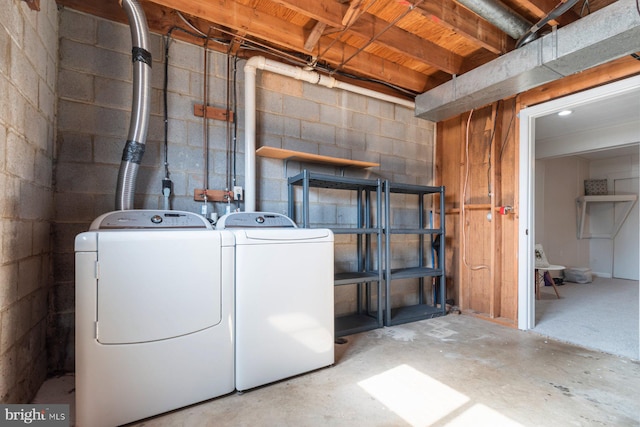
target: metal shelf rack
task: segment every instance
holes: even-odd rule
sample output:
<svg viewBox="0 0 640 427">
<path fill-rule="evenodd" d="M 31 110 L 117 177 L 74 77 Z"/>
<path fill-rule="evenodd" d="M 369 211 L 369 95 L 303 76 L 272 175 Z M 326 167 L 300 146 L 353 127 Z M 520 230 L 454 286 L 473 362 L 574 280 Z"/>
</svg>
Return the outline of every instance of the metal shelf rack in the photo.
<svg viewBox="0 0 640 427">
<path fill-rule="evenodd" d="M 335 336 L 339 337 L 383 327 L 383 273 L 382 262 L 383 258 L 382 229 L 382 184 L 380 179 L 363 179 L 321 174 L 305 170 L 301 173 L 288 178 L 288 211 L 290 218 L 296 219 L 295 186 L 302 186 L 301 219 L 301 227 L 311 228 L 309 208 L 310 210 L 309 192 L 310 188 L 318 188 L 356 192 L 356 227 L 349 228 L 328 226 L 336 234 L 352 234 L 356 236 L 356 245 L 357 271 L 335 273 L 334 286 L 356 286 L 357 300 L 356 312 L 349 315 L 340 316 L 335 319 Z"/>
<path fill-rule="evenodd" d="M 446 315 L 445 249 L 445 187 L 424 186 L 393 183 L 387 180 L 383 184 L 385 196 L 385 220 L 384 224 L 385 246 L 385 314 L 384 325 L 389 326 Z M 394 193 L 418 196 L 417 206 L 418 216 L 418 224 L 412 228 L 394 228 L 391 224 L 391 197 Z M 401 268 L 391 268 L 391 250 L 393 235 L 418 235 L 418 265 L 408 266 Z M 411 306 L 391 308 L 391 293 L 394 280 L 418 278 L 418 303 Z M 439 196 L 439 226 L 432 229 L 425 214 L 426 203 L 425 198 Z M 429 248 L 436 242 L 437 258 L 433 260 L 433 267 L 425 265 L 426 236 L 432 237 Z M 428 303 L 425 292 L 425 277 L 437 281 L 432 303 Z"/>
</svg>

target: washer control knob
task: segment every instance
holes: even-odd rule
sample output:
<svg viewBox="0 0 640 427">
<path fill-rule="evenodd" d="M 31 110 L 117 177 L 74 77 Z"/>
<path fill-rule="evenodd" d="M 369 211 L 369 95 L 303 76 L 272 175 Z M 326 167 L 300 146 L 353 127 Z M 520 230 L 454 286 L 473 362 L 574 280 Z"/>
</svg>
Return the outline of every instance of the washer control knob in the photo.
<svg viewBox="0 0 640 427">
<path fill-rule="evenodd" d="M 161 216 L 159 215 L 153 215 L 151 218 L 151 222 L 155 224 L 159 224 L 162 223 L 163 220 Z"/>
<path fill-rule="evenodd" d="M 259 216 L 255 218 L 255 221 L 260 224 L 263 224 L 265 222 L 265 218 L 261 216 Z"/>
</svg>

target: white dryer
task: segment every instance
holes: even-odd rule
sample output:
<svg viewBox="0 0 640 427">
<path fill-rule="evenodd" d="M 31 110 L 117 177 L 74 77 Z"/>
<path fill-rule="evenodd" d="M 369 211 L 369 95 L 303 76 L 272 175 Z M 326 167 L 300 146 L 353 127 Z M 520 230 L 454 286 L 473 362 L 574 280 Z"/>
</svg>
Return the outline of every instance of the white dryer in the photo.
<svg viewBox="0 0 640 427">
<path fill-rule="evenodd" d="M 216 228 L 230 230 L 235 234 L 236 286 L 236 389 L 242 391 L 330 365 L 334 363 L 334 236 L 330 229 L 300 229 L 288 217 L 275 213 L 253 212 L 240 212 L 226 215 L 220 218 Z"/>
<path fill-rule="evenodd" d="M 232 392 L 234 388 L 234 267 L 234 236 L 229 231 L 215 231 L 205 219 L 190 212 L 142 210 L 112 212 L 101 216 L 94 221 L 89 231 L 79 234 L 75 239 L 76 262 L 76 426 L 113 426 L 127 423 Z"/>
</svg>

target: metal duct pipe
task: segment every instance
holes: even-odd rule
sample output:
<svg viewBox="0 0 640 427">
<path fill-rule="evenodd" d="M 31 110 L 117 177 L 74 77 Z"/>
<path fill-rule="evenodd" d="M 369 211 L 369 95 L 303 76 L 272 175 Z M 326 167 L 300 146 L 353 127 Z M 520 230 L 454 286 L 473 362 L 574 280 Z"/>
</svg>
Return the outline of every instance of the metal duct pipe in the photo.
<svg viewBox="0 0 640 427">
<path fill-rule="evenodd" d="M 640 51 L 640 15 L 637 10 L 637 0 L 619 0 L 547 35 L 523 46 L 416 97 L 416 116 L 431 121 L 442 121 L 468 111 L 517 94 L 541 85 L 588 69 L 636 52 Z"/>
<path fill-rule="evenodd" d="M 116 193 L 116 210 L 122 210 L 133 209 L 133 200 L 138 169 L 144 153 L 149 120 L 150 88 L 150 81 L 152 61 L 152 56 L 148 49 L 149 43 L 149 35 L 147 22 L 143 11 L 137 0 L 121 0 L 120 2 L 129 20 L 132 42 L 133 82 L 133 95 L 130 127 L 126 143 L 123 152 L 118 178 Z"/>
<path fill-rule="evenodd" d="M 298 67 L 271 60 L 261 56 L 256 56 L 249 59 L 244 67 L 245 79 L 245 211 L 254 213 L 256 202 L 256 160 L 255 155 L 256 143 L 256 77 L 258 69 L 274 73 L 310 83 L 332 88 L 340 89 L 403 106 L 415 110 L 415 103 L 405 99 L 381 93 L 365 88 L 339 81 L 332 77 Z"/>
<path fill-rule="evenodd" d="M 481 17 L 494 25 L 517 41 L 522 36 L 534 25 L 516 13 L 503 3 L 498 0 L 455 0 Z"/>
</svg>

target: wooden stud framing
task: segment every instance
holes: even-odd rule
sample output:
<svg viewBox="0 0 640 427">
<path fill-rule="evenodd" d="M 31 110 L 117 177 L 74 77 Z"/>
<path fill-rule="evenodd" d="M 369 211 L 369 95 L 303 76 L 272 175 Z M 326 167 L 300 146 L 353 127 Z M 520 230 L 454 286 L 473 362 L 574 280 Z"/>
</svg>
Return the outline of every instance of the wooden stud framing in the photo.
<svg viewBox="0 0 640 427">
<path fill-rule="evenodd" d="M 489 124 L 491 125 L 489 137 L 489 154 L 490 158 L 488 166 L 489 182 L 490 187 L 489 192 L 491 208 L 489 212 L 491 228 L 490 233 L 490 250 L 489 273 L 489 283 L 493 284 L 497 283 L 499 259 L 496 255 L 496 234 L 498 227 L 499 215 L 496 215 L 496 193 L 498 190 L 496 176 L 497 167 L 496 162 L 496 155 L 497 113 L 498 103 L 494 103 L 491 107 L 491 118 Z M 500 310 L 500 287 L 495 285 L 490 287 L 491 295 L 489 315 L 493 318 L 498 317 Z"/>
<path fill-rule="evenodd" d="M 513 210 L 504 216 L 500 214 L 500 206 L 514 206 L 513 192 L 516 187 L 513 181 L 515 145 L 512 141 L 516 134 L 512 117 L 514 99 L 506 103 L 500 102 L 474 112 L 469 123 L 469 140 L 468 157 L 466 145 L 468 113 L 438 125 L 438 148 L 446 151 L 437 153 L 439 177 L 439 183 L 447 186 L 449 196 L 454 193 L 456 202 L 448 201 L 448 236 L 455 244 L 447 258 L 447 262 L 456 262 L 453 272 L 454 291 L 449 294 L 454 295 L 461 309 L 466 313 L 476 315 L 495 322 L 513 326 L 517 317 L 516 270 L 515 243 L 505 247 L 505 237 L 514 241 L 517 236 L 517 227 Z M 505 146 L 509 151 L 505 157 Z M 489 170 L 489 157 L 492 165 Z M 467 164 L 470 169 L 467 176 Z M 491 212 L 491 221 L 487 216 Z M 450 161 L 455 155 L 455 162 Z"/>
<path fill-rule="evenodd" d="M 447 237 L 452 243 L 447 246 L 446 261 L 450 267 L 448 280 L 454 284 L 448 287 L 448 297 L 454 298 L 462 311 L 494 322 L 513 327 L 517 326 L 518 310 L 518 250 L 519 196 L 518 191 L 519 163 L 518 112 L 523 108 L 613 81 L 640 74 L 640 61 L 629 57 L 620 59 L 532 90 L 514 97 L 474 111 L 470 123 L 470 142 L 468 159 L 465 151 L 466 127 L 469 112 L 438 124 L 436 163 L 437 182 L 447 188 L 446 212 L 447 218 Z M 491 173 L 487 176 L 487 166 L 484 162 L 488 153 L 488 144 L 495 123 L 495 132 L 491 150 Z M 465 258 L 470 266 L 487 265 L 491 270 L 467 268 Z M 505 215 L 500 214 L 500 206 L 511 206 L 511 211 Z M 467 162 L 470 169 L 465 193 L 465 183 Z M 491 196 L 487 194 L 485 182 L 491 183 Z M 492 221 L 487 221 L 486 214 L 492 213 Z M 466 235 L 463 243 L 463 226 Z"/>
<path fill-rule="evenodd" d="M 327 24 L 322 22 L 317 21 L 313 28 L 307 37 L 305 41 L 304 48 L 307 51 L 312 51 L 317 45 L 319 40 L 327 26 Z"/>
</svg>

